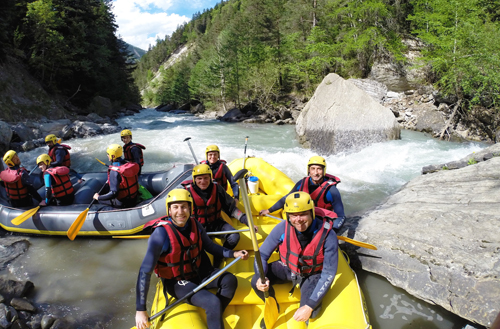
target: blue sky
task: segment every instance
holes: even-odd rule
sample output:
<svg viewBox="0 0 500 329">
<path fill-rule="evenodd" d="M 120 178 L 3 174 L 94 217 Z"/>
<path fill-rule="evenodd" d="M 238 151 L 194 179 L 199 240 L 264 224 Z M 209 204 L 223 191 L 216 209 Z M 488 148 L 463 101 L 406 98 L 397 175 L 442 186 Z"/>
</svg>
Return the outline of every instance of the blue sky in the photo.
<svg viewBox="0 0 500 329">
<path fill-rule="evenodd" d="M 142 49 L 148 50 L 149 45 L 155 45 L 157 38 L 164 39 L 165 35 L 169 35 L 181 24 L 190 20 L 195 12 L 201 12 L 205 9 L 213 8 L 221 0 L 126 0 L 113 0 L 113 11 L 118 27 L 117 34 L 126 42 Z"/>
</svg>

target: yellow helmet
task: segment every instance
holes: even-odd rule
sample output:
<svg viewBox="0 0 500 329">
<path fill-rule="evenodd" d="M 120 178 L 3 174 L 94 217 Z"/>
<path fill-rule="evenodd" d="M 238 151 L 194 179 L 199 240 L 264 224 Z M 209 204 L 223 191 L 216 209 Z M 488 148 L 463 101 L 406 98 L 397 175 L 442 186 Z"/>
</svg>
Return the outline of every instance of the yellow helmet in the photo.
<svg viewBox="0 0 500 329">
<path fill-rule="evenodd" d="M 45 137 L 45 143 L 49 142 L 53 142 L 55 144 L 57 143 L 57 139 L 58 139 L 54 134 L 50 134 Z"/>
<path fill-rule="evenodd" d="M 218 152 L 219 154 L 219 159 L 220 157 L 220 150 L 217 145 L 210 145 L 206 147 L 206 158 L 208 161 L 208 153 L 211 152 Z"/>
<path fill-rule="evenodd" d="M 127 129 L 125 129 L 121 131 L 121 137 L 128 136 L 132 137 L 132 133 L 131 130 Z"/>
<path fill-rule="evenodd" d="M 3 161 L 10 167 L 16 166 L 15 165 L 12 160 L 13 160 L 14 156 L 18 155 L 17 154 L 15 151 L 11 150 L 10 150 L 6 152 L 3 158 Z"/>
<path fill-rule="evenodd" d="M 112 159 L 115 159 L 121 157 L 123 154 L 123 148 L 121 145 L 117 144 L 112 144 L 108 146 L 107 151 L 108 156 Z"/>
<path fill-rule="evenodd" d="M 37 165 L 42 162 L 49 166 L 52 161 L 49 155 L 47 154 L 41 154 L 41 155 L 37 157 L 36 162 Z"/>
<path fill-rule="evenodd" d="M 314 203 L 309 194 L 305 192 L 299 191 L 301 192 L 295 192 L 287 196 L 285 201 L 284 210 L 283 210 L 286 214 L 291 213 L 296 213 L 305 211 L 310 210 L 312 213 L 312 217 L 314 220 L 315 214 L 314 207 Z"/>
<path fill-rule="evenodd" d="M 202 164 L 198 165 L 193 168 L 192 177 L 193 181 L 194 181 L 196 176 L 204 175 L 205 174 L 209 174 L 211 180 L 213 179 L 212 170 L 211 170 L 209 165 L 205 164 Z"/>
<path fill-rule="evenodd" d="M 316 165 L 323 166 L 324 170 L 323 171 L 323 176 L 325 175 L 326 171 L 326 161 L 323 157 L 319 156 L 314 156 L 310 158 L 307 167 L 307 173 L 309 176 L 309 167 L 312 165 Z"/>
<path fill-rule="evenodd" d="M 185 201 L 189 203 L 190 205 L 190 214 L 192 214 L 193 210 L 193 202 L 191 194 L 187 190 L 183 189 L 175 189 L 170 191 L 167 195 L 166 202 L 166 207 L 167 217 L 169 214 L 169 207 L 170 203 Z"/>
</svg>

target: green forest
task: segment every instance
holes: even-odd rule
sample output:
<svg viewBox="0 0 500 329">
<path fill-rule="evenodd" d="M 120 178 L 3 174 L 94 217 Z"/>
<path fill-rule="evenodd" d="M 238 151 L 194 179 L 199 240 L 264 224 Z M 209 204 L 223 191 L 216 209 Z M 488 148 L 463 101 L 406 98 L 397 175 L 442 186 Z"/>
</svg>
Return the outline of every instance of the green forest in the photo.
<svg viewBox="0 0 500 329">
<path fill-rule="evenodd" d="M 132 57 L 127 50 L 127 45 L 115 35 L 117 28 L 111 8 L 112 0 L 1 0 L 0 5 L 0 61 L 4 62 L 10 57 L 19 60 L 26 65 L 31 73 L 47 91 L 54 95 L 62 95 L 77 107 L 86 108 L 95 96 L 102 96 L 110 99 L 116 104 L 140 103 L 140 96 L 131 74 L 135 67 L 134 61 L 127 59 Z"/>
<path fill-rule="evenodd" d="M 144 91 L 142 104 L 153 105 L 172 103 L 179 104 L 194 100 L 203 102 L 207 108 L 241 106 L 249 102 L 257 102 L 262 108 L 271 105 L 283 95 L 292 94 L 310 96 L 324 76 L 333 72 L 345 78 L 366 78 L 377 59 L 385 59 L 396 63 L 405 64 L 403 39 L 419 39 L 425 44 L 421 65 L 430 68 L 426 83 L 431 83 L 444 94 L 455 95 L 467 106 L 478 104 L 491 108 L 497 108 L 500 100 L 500 75 L 498 71 L 500 64 L 500 2 L 496 0 L 230 0 L 220 2 L 212 9 L 195 14 L 190 22 L 178 27 L 172 35 L 156 42 L 142 58 L 133 74 L 137 86 Z M 180 45 L 191 45 L 192 49 L 187 58 L 166 69 L 162 65 Z"/>
</svg>

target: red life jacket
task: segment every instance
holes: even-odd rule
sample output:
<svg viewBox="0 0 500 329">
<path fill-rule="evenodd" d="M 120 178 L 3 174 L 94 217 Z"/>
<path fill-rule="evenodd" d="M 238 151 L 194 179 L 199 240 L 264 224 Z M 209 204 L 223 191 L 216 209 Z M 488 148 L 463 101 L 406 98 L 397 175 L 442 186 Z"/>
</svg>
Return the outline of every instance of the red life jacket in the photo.
<svg viewBox="0 0 500 329">
<path fill-rule="evenodd" d="M 219 199 L 219 195 L 217 192 L 217 183 L 213 181 L 212 193 L 206 204 L 204 200 L 196 193 L 193 185 L 189 185 L 185 188 L 191 193 L 194 203 L 194 215 L 197 220 L 204 226 L 212 222 L 221 217 L 222 205 Z"/>
<path fill-rule="evenodd" d="M 28 171 L 25 168 L 21 167 L 19 169 L 15 170 L 8 168 L 0 173 L 0 180 L 4 181 L 6 192 L 9 198 L 15 200 L 23 199 L 28 197 L 28 191 L 27 187 L 23 185 L 21 177 L 23 173 Z"/>
<path fill-rule="evenodd" d="M 299 276 L 306 277 L 314 273 L 320 272 L 323 268 L 324 254 L 324 243 L 327 235 L 334 225 L 325 217 L 316 216 L 324 219 L 321 227 L 316 233 L 310 243 L 306 247 L 303 251 L 297 236 L 295 228 L 287 221 L 285 225 L 285 233 L 283 242 L 279 246 L 280 259 L 291 271 Z"/>
<path fill-rule="evenodd" d="M 329 203 L 325 202 L 325 195 L 328 190 L 329 186 L 334 186 L 341 182 L 339 178 L 333 175 L 325 174 L 324 181 L 313 193 L 309 193 L 309 183 L 310 175 L 302 179 L 300 190 L 298 191 L 303 191 L 310 194 L 311 198 L 314 202 L 315 206 L 318 207 L 330 210 L 334 207 Z"/>
<path fill-rule="evenodd" d="M 69 168 L 71 166 L 70 155 L 69 151 L 71 148 L 70 146 L 63 144 L 56 144 L 54 147 L 50 148 L 48 154 L 50 157 L 52 162 L 56 162 L 56 158 L 55 153 L 56 149 L 64 149 L 66 152 L 65 156 L 64 156 L 62 164 L 59 165 L 64 166 L 65 166 Z"/>
<path fill-rule="evenodd" d="M 157 226 L 162 226 L 167 232 L 170 242 L 170 252 L 161 254 L 154 271 L 160 277 L 168 279 L 186 280 L 198 276 L 198 269 L 201 265 L 202 243 L 197 224 L 192 217 L 190 219 L 191 231 L 188 238 L 181 234 L 170 221 L 160 221 Z"/>
<path fill-rule="evenodd" d="M 53 197 L 58 198 L 68 195 L 73 194 L 74 190 L 69 176 L 70 168 L 63 166 L 52 168 L 47 168 L 46 172 L 51 175 L 55 182 L 51 187 Z"/>
<path fill-rule="evenodd" d="M 213 181 L 217 182 L 220 185 L 227 191 L 228 184 L 227 183 L 227 178 L 224 172 L 223 168 L 226 163 L 228 163 L 224 160 L 219 160 L 221 159 L 217 160 L 221 162 L 221 163 L 217 171 L 213 177 Z M 205 161 L 201 161 L 202 164 L 209 164 L 207 160 L 203 160 Z"/>
<path fill-rule="evenodd" d="M 142 150 L 144 150 L 147 148 L 146 147 L 138 143 L 132 143 L 132 142 L 124 146 L 124 156 L 125 160 L 130 161 L 134 161 L 134 158 L 132 154 L 132 150 L 135 146 L 136 147 L 140 150 L 140 161 L 139 165 L 142 167 L 144 164 L 143 154 Z"/>
<path fill-rule="evenodd" d="M 118 172 L 121 177 L 121 181 L 119 187 L 118 194 L 116 198 L 119 200 L 128 199 L 133 199 L 137 196 L 139 188 L 138 179 L 139 168 L 140 169 L 139 165 L 133 162 L 128 162 L 119 166 L 109 166 L 108 175 L 108 183 L 111 170 Z"/>
</svg>

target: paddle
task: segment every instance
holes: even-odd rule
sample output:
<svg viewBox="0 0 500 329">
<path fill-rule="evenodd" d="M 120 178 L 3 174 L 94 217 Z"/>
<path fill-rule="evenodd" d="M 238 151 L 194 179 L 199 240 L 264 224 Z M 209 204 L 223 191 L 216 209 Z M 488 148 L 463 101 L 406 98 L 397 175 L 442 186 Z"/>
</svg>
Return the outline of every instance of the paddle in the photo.
<svg viewBox="0 0 500 329">
<path fill-rule="evenodd" d="M 108 165 L 99 159 L 97 158 L 95 158 L 98 162 L 107 167 L 110 167 Z"/>
<path fill-rule="evenodd" d="M 246 153 L 247 148 L 247 144 L 249 136 L 246 136 L 245 139 L 244 155 L 243 161 L 243 165 L 242 169 L 245 169 Z"/>
<path fill-rule="evenodd" d="M 197 165 L 200 163 L 198 162 L 192 147 L 189 140 L 192 138 L 190 137 L 188 137 L 184 139 L 184 142 L 188 141 L 187 142 L 191 151 L 193 157 L 195 161 L 195 165 Z"/>
<path fill-rule="evenodd" d="M 264 294 L 265 298 L 264 313 L 264 321 L 266 328 L 271 329 L 274 325 L 279 316 L 277 303 L 275 299 L 269 296 L 269 292 L 265 290 Z M 244 177 L 248 171 L 247 169 L 243 169 L 238 171 L 234 177 L 239 183 L 242 197 L 248 221 L 248 226 L 252 228 L 254 227 L 253 217 L 251 212 L 250 201 L 249 203 L 248 193 L 245 182 Z M 255 257 L 257 264 L 261 282 L 265 282 L 265 275 L 258 245 L 256 234 L 254 230 L 249 230 L 253 246 Z"/>
<path fill-rule="evenodd" d="M 235 233 L 246 232 L 250 230 L 248 229 L 243 229 L 239 230 L 235 230 L 221 231 L 211 232 L 207 232 L 207 235 L 215 235 L 230 234 Z M 150 235 L 129 235 L 127 236 L 113 236 L 112 238 L 132 239 L 146 239 L 150 237 Z"/>
<path fill-rule="evenodd" d="M 184 301 L 189 298 L 196 293 L 212 282 L 225 272 L 232 266 L 240 260 L 241 260 L 241 256 L 235 259 L 230 263 L 216 273 L 186 295 L 183 297 L 179 299 L 172 304 L 166 307 L 162 310 L 149 318 L 149 321 L 151 321 L 162 315 L 169 310 L 177 306 Z"/>
<path fill-rule="evenodd" d="M 26 211 L 20 215 L 11 220 L 11 223 L 15 225 L 19 225 L 25 221 L 29 218 L 36 214 L 40 207 L 41 206 L 38 206 L 36 207 Z M 38 167 L 39 166 L 35 166 L 29 173 L 28 175 L 31 175 Z"/>
<path fill-rule="evenodd" d="M 375 250 L 377 250 L 376 246 L 375 246 L 371 244 L 348 238 L 349 237 L 339 236 L 337 235 L 338 240 L 341 240 L 354 245 L 365 248 Z M 284 221 L 284 219 L 274 216 L 267 214 L 265 216 L 282 221 Z"/>
<path fill-rule="evenodd" d="M 38 165 L 36 166 L 30 171 L 28 175 L 31 175 L 38 167 Z"/>
<path fill-rule="evenodd" d="M 97 200 L 93 199 L 91 203 L 89 205 L 75 220 L 70 227 L 67 232 L 67 235 L 70 240 L 74 240 L 76 236 L 82 227 L 86 218 L 90 208 L 94 203 Z M 101 188 L 98 192 L 99 194 L 106 185 L 107 181 Z"/>
<path fill-rule="evenodd" d="M 18 225 L 22 223 L 26 220 L 34 215 L 39 210 L 40 206 L 38 206 L 34 208 L 27 211 L 16 217 L 11 221 L 13 225 Z"/>
</svg>

